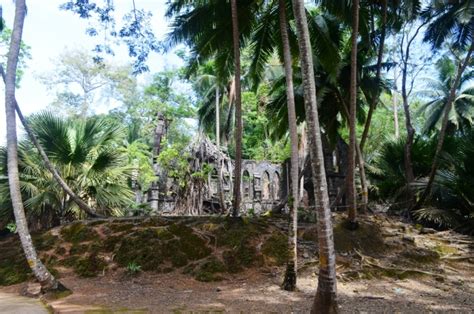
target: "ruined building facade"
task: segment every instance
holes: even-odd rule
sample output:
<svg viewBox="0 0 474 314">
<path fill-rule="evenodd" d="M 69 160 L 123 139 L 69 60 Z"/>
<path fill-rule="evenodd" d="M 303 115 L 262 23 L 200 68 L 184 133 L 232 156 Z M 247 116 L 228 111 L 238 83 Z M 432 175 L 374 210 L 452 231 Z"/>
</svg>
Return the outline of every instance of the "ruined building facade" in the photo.
<svg viewBox="0 0 474 314">
<path fill-rule="evenodd" d="M 156 127 L 153 154 L 153 167 L 158 180 L 154 182 L 142 201 L 148 203 L 152 210 L 152 214 L 185 215 L 198 215 L 229 212 L 231 206 L 233 187 L 234 161 L 224 152 L 216 147 L 209 138 L 203 135 L 197 136 L 186 150 L 191 172 L 197 172 L 203 169 L 204 165 L 210 165 L 211 170 L 205 178 L 194 178 L 191 174 L 186 186 L 186 190 L 182 190 L 173 179 L 169 178 L 157 162 L 157 158 L 160 152 L 162 139 L 166 133 L 169 122 L 162 115 L 158 115 L 158 122 Z M 241 197 L 242 201 L 241 214 L 259 214 L 275 208 L 286 202 L 288 198 L 291 183 L 289 173 L 290 165 L 289 161 L 282 164 L 274 163 L 267 161 L 243 160 L 242 168 Z M 332 149 L 328 142 L 323 140 L 323 147 L 329 194 L 333 206 L 343 205 L 344 201 L 343 192 L 345 177 L 346 154 L 347 146 L 340 138 L 337 144 Z M 298 183 L 300 187 L 300 207 L 314 205 L 314 198 L 312 178 L 307 151 L 307 144 L 303 134 L 300 145 L 300 179 Z"/>
</svg>

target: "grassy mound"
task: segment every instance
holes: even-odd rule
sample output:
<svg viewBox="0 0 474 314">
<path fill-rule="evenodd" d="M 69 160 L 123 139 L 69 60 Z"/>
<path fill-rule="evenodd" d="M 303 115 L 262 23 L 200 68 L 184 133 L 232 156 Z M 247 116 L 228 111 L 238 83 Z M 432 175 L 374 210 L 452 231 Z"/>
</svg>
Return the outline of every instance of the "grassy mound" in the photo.
<svg viewBox="0 0 474 314">
<path fill-rule="evenodd" d="M 226 274 L 236 273 L 253 266 L 281 265 L 285 262 L 287 243 L 285 235 L 262 219 L 247 220 L 243 219 L 198 217 L 194 218 L 156 218 L 106 221 L 78 222 L 41 234 L 33 236 L 34 242 L 41 258 L 55 274 L 60 275 L 56 269 L 70 269 L 82 277 L 94 277 L 111 269 L 137 267 L 144 271 L 167 272 L 178 270 L 190 274 L 200 281 L 214 281 L 223 279 Z M 21 282 L 32 277 L 21 250 L 19 240 L 15 235 L 0 241 L 0 246 L 6 250 L 0 257 L 0 285 L 9 285 Z"/>
</svg>

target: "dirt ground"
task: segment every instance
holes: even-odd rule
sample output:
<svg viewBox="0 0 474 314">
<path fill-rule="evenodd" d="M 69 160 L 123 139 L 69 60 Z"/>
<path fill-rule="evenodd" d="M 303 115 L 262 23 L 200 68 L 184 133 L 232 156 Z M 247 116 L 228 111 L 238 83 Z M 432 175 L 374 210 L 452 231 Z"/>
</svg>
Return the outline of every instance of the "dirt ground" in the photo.
<svg viewBox="0 0 474 314">
<path fill-rule="evenodd" d="M 437 232 L 431 229 L 417 229 L 413 226 L 382 216 L 367 218 L 367 223 L 356 239 L 355 233 L 336 233 L 336 243 L 339 248 L 337 259 L 338 287 L 338 302 L 341 313 L 474 313 L 474 241 L 472 237 L 460 235 L 451 231 Z M 291 313 L 309 313 L 317 285 L 317 265 L 315 240 L 306 241 L 304 235 L 299 241 L 299 272 L 297 292 L 287 292 L 280 289 L 284 267 L 253 267 L 235 275 L 223 274 L 223 280 L 215 282 L 201 282 L 177 269 L 169 273 L 143 272 L 130 276 L 123 267 L 105 271 L 95 278 L 79 278 L 71 269 L 58 268 L 61 282 L 73 292 L 70 296 L 57 300 L 48 301 L 55 313 Z M 0 288 L 0 293 L 18 294 L 25 287 L 25 283 Z M 374 225 L 378 225 L 381 229 L 370 229 Z"/>
<path fill-rule="evenodd" d="M 249 271 L 243 274 L 220 282 L 208 283 L 200 282 L 179 273 L 161 274 L 143 273 L 133 277 L 120 272 L 105 276 L 89 279 L 79 278 L 72 274 L 61 279 L 64 284 L 73 291 L 72 295 L 50 303 L 56 313 L 108 313 L 112 312 L 127 313 L 181 313 L 200 312 L 289 313 L 307 313 L 310 309 L 317 284 L 317 277 L 309 272 L 299 278 L 298 292 L 286 292 L 279 288 L 281 273 L 269 273 L 265 274 Z M 358 280 L 347 282 L 340 280 L 338 287 L 339 306 L 341 313 L 447 313 L 472 313 L 474 309 L 474 279 L 472 272 L 461 269 L 458 273 L 451 269 L 442 282 L 425 275 L 416 279 L 397 280 L 393 279 Z M 0 289 L 0 292 L 17 292 L 21 285 Z"/>
</svg>

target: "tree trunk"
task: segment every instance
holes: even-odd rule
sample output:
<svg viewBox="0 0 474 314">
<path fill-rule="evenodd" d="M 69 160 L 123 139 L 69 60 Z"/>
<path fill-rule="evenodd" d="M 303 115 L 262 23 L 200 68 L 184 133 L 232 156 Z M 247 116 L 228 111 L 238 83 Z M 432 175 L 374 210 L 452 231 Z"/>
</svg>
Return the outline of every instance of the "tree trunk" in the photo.
<svg viewBox="0 0 474 314">
<path fill-rule="evenodd" d="M 348 215 L 348 225 L 349 229 L 356 229 L 357 227 L 356 217 L 357 211 L 357 205 L 355 181 L 356 146 L 356 115 L 357 93 L 357 43 L 358 35 L 359 13 L 359 0 L 354 0 L 352 3 L 352 13 L 353 17 L 352 21 L 351 54 L 351 67 L 350 84 L 349 125 L 349 138 L 348 167 L 348 182 L 347 193 Z"/>
<path fill-rule="evenodd" d="M 5 80 L 5 105 L 7 132 L 8 174 L 10 192 L 17 228 L 21 243 L 27 262 L 36 278 L 40 283 L 43 292 L 64 288 L 47 269 L 38 257 L 29 232 L 21 196 L 18 166 L 17 141 L 15 107 L 15 93 L 16 73 L 21 40 L 26 9 L 25 0 L 16 0 L 16 6 L 14 24 L 8 56 L 7 68 Z"/>
<path fill-rule="evenodd" d="M 398 113 L 397 94 L 397 88 L 396 81 L 397 77 L 396 72 L 396 68 L 394 68 L 394 89 L 392 95 L 393 108 L 394 116 L 394 123 L 395 133 L 395 137 L 398 141 L 400 135 L 399 134 L 399 128 Z"/>
<path fill-rule="evenodd" d="M 237 0 L 231 0 L 232 22 L 232 28 L 233 44 L 235 67 L 235 134 L 235 142 L 236 148 L 234 174 L 233 201 L 232 216 L 237 217 L 240 211 L 241 195 L 241 185 L 242 151 L 242 119 L 241 96 L 241 89 L 240 74 L 241 70 L 240 59 L 239 30 L 238 21 L 238 15 Z"/>
<path fill-rule="evenodd" d="M 297 30 L 304 90 L 304 97 L 307 125 L 308 123 L 308 135 L 310 143 L 309 147 L 311 160 L 311 165 L 313 176 L 314 193 L 316 204 L 319 256 L 319 266 L 318 287 L 311 313 L 337 313 L 337 298 L 335 253 L 334 249 L 333 232 L 326 177 L 318 113 L 316 94 L 316 89 L 311 46 L 306 15 L 304 4 L 304 0 L 296 0 L 292 2 Z"/>
<path fill-rule="evenodd" d="M 405 117 L 405 124 L 407 132 L 407 137 L 404 149 L 404 159 L 405 175 L 407 183 L 407 207 L 409 208 L 413 206 L 414 196 L 412 192 L 411 185 L 414 180 L 414 173 L 412 159 L 411 155 L 414 138 L 414 129 L 411 122 L 411 116 L 409 106 L 407 88 L 408 62 L 409 61 L 405 60 L 402 66 L 402 81 L 401 90 L 403 106 Z M 407 58 L 409 55 L 409 45 L 407 47 L 406 54 Z"/>
<path fill-rule="evenodd" d="M 30 139 L 33 143 L 37 149 L 40 155 L 43 160 L 45 166 L 51 173 L 53 177 L 58 183 L 61 187 L 71 198 L 78 206 L 81 209 L 89 216 L 95 218 L 99 218 L 104 216 L 98 214 L 94 212 L 92 208 L 88 205 L 76 194 L 72 190 L 66 182 L 62 178 L 58 171 L 51 162 L 48 157 L 25 118 L 22 113 L 15 96 L 14 103 L 16 112 Z M 6 78 L 4 70 L 0 64 L 0 73 L 5 84 L 6 82 Z"/>
<path fill-rule="evenodd" d="M 456 91 L 460 83 L 461 78 L 463 73 L 468 65 L 470 61 L 472 53 L 474 50 L 474 42 L 473 40 L 465 58 L 458 66 L 456 76 L 452 86 L 451 87 L 449 96 L 443 118 L 442 122 L 442 126 L 439 134 L 438 141 L 429 176 L 428 182 L 426 187 L 422 195 L 416 204 L 415 209 L 420 208 L 423 204 L 430 193 L 434 180 L 439 163 L 439 159 L 443 146 L 449 121 L 449 116 L 452 109 L 453 105 L 456 95 Z"/>
<path fill-rule="evenodd" d="M 226 213 L 226 207 L 224 193 L 223 188 L 222 167 L 223 167 L 221 158 L 219 153 L 218 155 L 217 165 L 218 167 L 217 171 L 218 179 L 217 184 L 220 207 L 221 213 Z M 215 94 L 216 99 L 215 103 L 216 109 L 215 108 L 216 122 L 216 145 L 218 150 L 220 151 L 220 111 L 219 96 L 220 98 L 219 92 L 219 88 L 216 82 L 216 96 Z"/>
<path fill-rule="evenodd" d="M 283 50 L 285 74 L 289 129 L 290 133 L 291 153 L 291 168 L 290 172 L 291 180 L 291 197 L 289 197 L 289 207 L 290 211 L 288 221 L 288 260 L 283 285 L 283 290 L 292 291 L 296 290 L 297 272 L 297 219 L 299 175 L 298 146 L 298 142 L 297 125 L 295 107 L 292 62 L 288 33 L 288 29 L 285 0 L 279 0 L 279 20 L 281 36 L 283 46 Z"/>
<path fill-rule="evenodd" d="M 377 60 L 377 64 L 375 81 L 378 82 L 380 81 L 381 73 L 381 69 L 384 50 L 384 45 L 386 34 L 387 9 L 387 0 L 382 0 L 382 24 L 381 35 L 378 53 Z M 360 143 L 360 148 L 361 152 L 363 152 L 365 145 L 368 136 L 373 114 L 376 108 L 376 106 L 379 100 L 380 92 L 377 88 L 376 98 L 375 96 L 370 105 Z"/>
</svg>

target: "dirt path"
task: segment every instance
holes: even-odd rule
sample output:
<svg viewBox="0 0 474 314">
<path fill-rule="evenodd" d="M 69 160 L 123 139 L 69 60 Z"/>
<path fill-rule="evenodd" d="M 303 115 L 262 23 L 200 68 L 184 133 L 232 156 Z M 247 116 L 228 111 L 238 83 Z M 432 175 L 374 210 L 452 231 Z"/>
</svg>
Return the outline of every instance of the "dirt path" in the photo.
<svg viewBox="0 0 474 314">
<path fill-rule="evenodd" d="M 44 306 L 39 300 L 30 298 L 23 297 L 13 294 L 0 292 L 0 313 L 5 314 L 45 314 L 49 313 Z"/>
<path fill-rule="evenodd" d="M 73 290 L 74 294 L 64 299 L 50 303 L 60 313 L 81 313 L 92 310 L 147 313 L 225 312 L 234 313 L 309 313 L 317 283 L 316 276 L 309 274 L 300 278 L 298 283 L 299 291 L 292 293 L 283 291 L 279 288 L 280 274 L 262 274 L 248 272 L 240 276 L 215 283 L 202 283 L 181 274 L 143 274 L 133 278 L 118 273 L 113 276 L 109 276 L 90 279 L 80 279 L 73 276 L 62 278 L 63 283 Z M 362 280 L 338 283 L 340 313 L 471 313 L 474 308 L 474 278 L 460 274 L 459 278 L 449 277 L 447 281 L 440 282 L 428 277 L 400 280 L 390 279 Z"/>
</svg>

